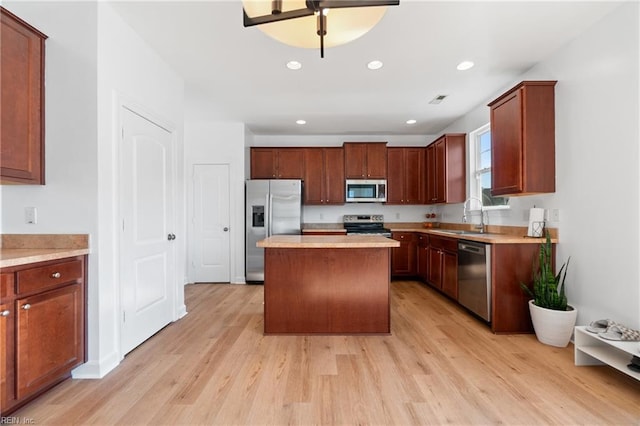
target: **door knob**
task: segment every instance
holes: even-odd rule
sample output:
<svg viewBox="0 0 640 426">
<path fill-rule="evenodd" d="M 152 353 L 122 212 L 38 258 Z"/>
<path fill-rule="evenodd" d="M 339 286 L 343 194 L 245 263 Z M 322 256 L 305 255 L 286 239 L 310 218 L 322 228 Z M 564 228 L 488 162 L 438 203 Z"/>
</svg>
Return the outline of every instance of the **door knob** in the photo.
<svg viewBox="0 0 640 426">
<path fill-rule="evenodd" d="M 226 232 L 230 229 L 228 227 L 224 227 L 223 230 L 225 232 Z"/>
<path fill-rule="evenodd" d="M 168 240 L 175 240 L 176 238 L 175 234 L 168 234 Z"/>
<path fill-rule="evenodd" d="M 24 310 L 28 310 L 32 307 L 31 306 L 30 304 L 26 304 L 22 306 L 22 309 Z"/>
<path fill-rule="evenodd" d="M 10 315 L 10 311 L 9 310 L 5 310 L 1 312 L 0 311 L 0 316 L 5 317 L 9 316 Z"/>
</svg>

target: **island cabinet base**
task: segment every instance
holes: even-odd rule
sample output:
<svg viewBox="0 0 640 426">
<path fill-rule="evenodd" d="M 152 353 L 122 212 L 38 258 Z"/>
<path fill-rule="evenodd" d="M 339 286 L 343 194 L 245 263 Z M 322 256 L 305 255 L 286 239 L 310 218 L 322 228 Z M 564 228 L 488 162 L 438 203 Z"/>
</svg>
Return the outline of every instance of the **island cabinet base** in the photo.
<svg viewBox="0 0 640 426">
<path fill-rule="evenodd" d="M 264 334 L 390 334 L 390 248 L 266 248 L 265 253 L 264 312 Z"/>
</svg>

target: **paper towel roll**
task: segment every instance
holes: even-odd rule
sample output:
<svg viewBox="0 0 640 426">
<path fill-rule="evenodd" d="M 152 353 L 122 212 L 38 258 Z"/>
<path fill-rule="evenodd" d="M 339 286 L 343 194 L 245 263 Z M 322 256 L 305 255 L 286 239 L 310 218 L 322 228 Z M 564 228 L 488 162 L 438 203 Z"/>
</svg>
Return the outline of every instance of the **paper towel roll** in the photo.
<svg viewBox="0 0 640 426">
<path fill-rule="evenodd" d="M 530 209 L 529 216 L 529 220 L 527 236 L 532 237 L 542 237 L 543 230 L 544 224 L 544 208 L 534 208 L 536 207 Z"/>
</svg>

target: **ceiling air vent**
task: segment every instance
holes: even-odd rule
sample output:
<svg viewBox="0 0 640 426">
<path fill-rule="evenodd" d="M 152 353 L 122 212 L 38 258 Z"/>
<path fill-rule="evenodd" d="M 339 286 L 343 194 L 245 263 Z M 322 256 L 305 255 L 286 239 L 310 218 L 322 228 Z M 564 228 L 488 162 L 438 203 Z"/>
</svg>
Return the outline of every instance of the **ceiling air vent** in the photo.
<svg viewBox="0 0 640 426">
<path fill-rule="evenodd" d="M 447 96 L 448 95 L 438 95 L 429 102 L 429 104 L 438 104 L 442 102 Z"/>
</svg>

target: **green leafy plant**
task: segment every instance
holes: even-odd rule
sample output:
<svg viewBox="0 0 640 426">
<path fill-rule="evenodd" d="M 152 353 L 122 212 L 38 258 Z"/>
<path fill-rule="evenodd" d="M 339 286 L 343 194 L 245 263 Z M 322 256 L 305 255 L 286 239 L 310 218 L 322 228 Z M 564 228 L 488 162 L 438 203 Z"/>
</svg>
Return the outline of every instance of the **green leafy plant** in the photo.
<svg viewBox="0 0 640 426">
<path fill-rule="evenodd" d="M 552 253 L 552 246 L 550 234 L 547 231 L 545 243 L 541 244 L 537 258 L 538 262 L 537 269 L 534 265 L 533 282 L 532 289 L 523 283 L 520 283 L 522 289 L 530 295 L 534 300 L 534 304 L 540 307 L 555 310 L 567 310 L 567 298 L 565 292 L 565 280 L 570 258 L 561 267 L 558 273 L 554 274 L 553 270 Z"/>
</svg>

